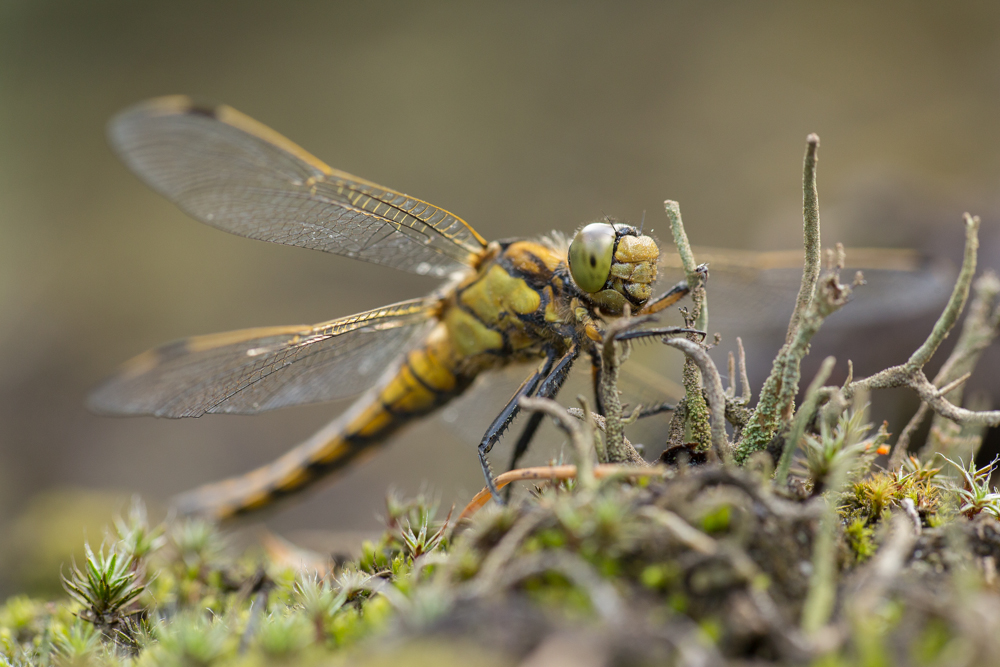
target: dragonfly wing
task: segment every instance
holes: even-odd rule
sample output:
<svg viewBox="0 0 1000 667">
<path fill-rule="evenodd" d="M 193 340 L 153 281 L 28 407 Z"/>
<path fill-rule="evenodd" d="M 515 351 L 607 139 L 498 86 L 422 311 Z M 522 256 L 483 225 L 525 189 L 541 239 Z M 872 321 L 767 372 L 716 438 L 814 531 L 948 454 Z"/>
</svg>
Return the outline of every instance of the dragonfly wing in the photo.
<svg viewBox="0 0 1000 667">
<path fill-rule="evenodd" d="M 696 259 L 709 262 L 708 296 L 711 331 L 721 330 L 726 334 L 747 335 L 753 332 L 784 331 L 793 310 L 801 281 L 803 250 L 762 252 L 712 248 L 695 248 Z M 939 308 L 950 293 L 953 282 L 953 272 L 945 267 L 930 264 L 919 252 L 903 249 L 847 248 L 846 267 L 841 273 L 843 282 L 852 282 L 855 270 L 862 270 L 866 284 L 854 290 L 850 303 L 832 317 L 824 327 L 853 326 L 904 319 Z M 663 263 L 669 277 L 678 277 L 679 259 L 667 253 Z"/>
<path fill-rule="evenodd" d="M 275 131 L 227 106 L 201 107 L 183 95 L 155 99 L 135 106 L 114 117 L 109 126 L 109 140 L 126 165 L 152 187 L 196 219 L 229 232 L 251 238 L 334 253 L 421 274 L 443 276 L 470 264 L 486 243 L 466 222 L 446 210 L 331 168 Z"/>
<path fill-rule="evenodd" d="M 146 414 L 167 417 L 196 417 L 208 413 L 251 414 L 286 406 L 331 400 L 351 395 L 372 386 L 390 364 L 430 326 L 437 301 L 429 298 L 408 301 L 313 326 L 266 327 L 188 338 L 151 350 L 127 362 L 118 374 L 96 390 L 90 397 L 90 407 L 97 412 L 115 414 Z"/>
</svg>

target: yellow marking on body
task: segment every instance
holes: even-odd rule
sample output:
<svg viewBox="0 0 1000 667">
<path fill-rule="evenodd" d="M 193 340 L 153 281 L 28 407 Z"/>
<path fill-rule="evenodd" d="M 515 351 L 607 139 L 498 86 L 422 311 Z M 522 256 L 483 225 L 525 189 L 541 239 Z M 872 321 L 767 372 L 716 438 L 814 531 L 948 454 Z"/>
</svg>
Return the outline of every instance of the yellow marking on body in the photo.
<svg viewBox="0 0 1000 667">
<path fill-rule="evenodd" d="M 457 307 L 453 307 L 448 310 L 445 316 L 445 321 L 451 333 L 452 340 L 459 357 L 468 357 L 491 351 L 500 351 L 503 347 L 503 339 L 500 333 L 488 328 L 474 316 Z"/>
<path fill-rule="evenodd" d="M 352 421 L 346 432 L 346 436 L 356 436 L 366 438 L 370 438 L 378 435 L 394 423 L 395 418 L 382 407 L 381 404 L 373 404 L 358 418 Z"/>
<path fill-rule="evenodd" d="M 486 263 L 495 259 L 502 251 L 501 246 L 495 241 L 491 242 L 480 251 L 473 255 L 474 258 L 471 264 L 473 268 L 478 269 Z"/>
<path fill-rule="evenodd" d="M 415 384 L 410 390 L 398 400 L 392 404 L 393 409 L 400 412 L 417 415 L 423 414 L 436 407 L 437 395 L 421 385 Z"/>
<path fill-rule="evenodd" d="M 456 384 L 456 379 L 453 373 L 440 362 L 429 349 L 421 348 L 410 352 L 408 359 L 410 365 L 415 375 L 426 385 L 442 393 L 452 392 Z"/>
<path fill-rule="evenodd" d="M 494 292 L 490 278 L 498 271 L 505 276 L 510 277 L 501 267 L 495 265 L 489 269 L 485 275 L 479 278 L 464 290 L 462 292 L 460 298 L 463 304 L 467 306 L 483 320 L 491 324 L 498 323 L 502 306 Z"/>
<path fill-rule="evenodd" d="M 317 464 L 327 464 L 331 463 L 350 451 L 350 446 L 342 437 L 338 436 L 325 444 L 323 449 L 313 455 L 310 459 L 311 462 Z"/>
<path fill-rule="evenodd" d="M 506 310 L 511 310 L 519 314 L 528 314 L 533 312 L 540 306 L 541 296 L 522 279 L 513 277 L 499 265 L 494 265 L 481 277 L 464 290 L 461 295 L 461 301 L 480 317 L 484 321 L 491 324 L 499 324 Z"/>
<path fill-rule="evenodd" d="M 531 348 L 539 344 L 539 338 L 533 334 L 520 328 L 512 328 L 507 330 L 507 336 L 510 347 L 513 351 L 520 351 Z"/>
<path fill-rule="evenodd" d="M 409 413 L 422 413 L 433 407 L 437 396 L 421 384 L 414 375 L 409 367 L 404 364 L 396 375 L 380 393 L 380 400 L 394 411 Z"/>
<path fill-rule="evenodd" d="M 265 489 L 250 493 L 241 500 L 238 508 L 233 508 L 228 511 L 232 512 L 237 509 L 247 511 L 259 508 L 266 505 L 271 501 L 273 492 L 269 489 Z"/>
<path fill-rule="evenodd" d="M 534 260 L 541 260 L 550 273 L 556 269 L 565 260 L 565 256 L 557 253 L 545 245 L 529 241 L 521 241 L 512 244 L 508 247 L 505 254 L 516 268 L 525 273 L 537 273 L 539 264 Z"/>
<path fill-rule="evenodd" d="M 280 480 L 274 487 L 277 490 L 286 491 L 290 491 L 302 485 L 313 476 L 306 467 L 302 466 L 297 468 Z"/>
<path fill-rule="evenodd" d="M 622 236 L 618 243 L 614 256 L 615 260 L 622 262 L 638 262 L 656 260 L 659 256 L 659 249 L 656 243 L 651 237 L 645 236 Z"/>
<path fill-rule="evenodd" d="M 602 334 L 596 327 L 593 323 L 588 323 L 584 327 L 584 331 L 587 337 L 596 342 L 602 342 L 603 338 Z"/>
<path fill-rule="evenodd" d="M 546 322 L 562 322 L 563 320 L 559 307 L 554 297 L 554 292 L 551 285 L 548 285 L 543 288 L 543 292 L 546 299 L 546 305 L 544 313 L 544 318 Z"/>
<path fill-rule="evenodd" d="M 509 284 L 511 290 L 504 300 L 514 312 L 522 315 L 526 315 L 535 312 L 541 304 L 541 297 L 539 293 L 533 289 L 522 279 L 517 279 Z"/>
<path fill-rule="evenodd" d="M 404 364 L 379 393 L 379 398 L 382 403 L 389 407 L 394 408 L 399 401 L 405 399 L 410 392 L 419 384 L 408 367 Z"/>
</svg>

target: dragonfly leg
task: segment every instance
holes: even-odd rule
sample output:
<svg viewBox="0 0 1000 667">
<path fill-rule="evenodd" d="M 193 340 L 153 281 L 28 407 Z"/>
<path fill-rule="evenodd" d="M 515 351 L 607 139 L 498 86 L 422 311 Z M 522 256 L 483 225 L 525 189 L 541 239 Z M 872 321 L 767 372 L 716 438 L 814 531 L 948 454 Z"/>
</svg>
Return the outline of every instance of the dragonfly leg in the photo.
<svg viewBox="0 0 1000 667">
<path fill-rule="evenodd" d="M 657 337 L 662 338 L 668 336 L 689 333 L 699 334 L 703 337 L 707 335 L 706 332 L 696 329 L 680 327 L 659 327 L 659 328 L 627 330 L 618 334 L 614 339 L 618 341 L 626 341 L 652 337 Z"/>
<path fill-rule="evenodd" d="M 558 391 L 579 351 L 578 345 L 574 345 L 556 362 L 554 349 L 550 349 L 542 366 L 523 383 L 493 422 L 485 434 L 478 448 L 480 460 L 487 486 L 494 500 L 501 506 L 504 502 L 494 482 L 492 471 L 487 455 L 520 410 L 519 399 L 523 396 L 537 395 L 549 397 Z"/>
<path fill-rule="evenodd" d="M 554 398 L 561 389 L 568 374 L 569 367 L 576 355 L 571 350 L 560 362 L 538 390 L 536 396 L 542 398 Z M 514 447 L 509 469 L 515 469 L 521 458 L 526 452 L 534 435 L 542 420 L 543 414 L 537 412 L 532 414 Z M 557 372 L 567 357 L 568 360 L 562 372 Z M 547 384 L 550 377 L 552 382 Z"/>
<path fill-rule="evenodd" d="M 511 399 L 491 424 L 484 435 L 478 447 L 479 456 L 487 487 L 490 491 L 492 496 L 498 503 L 503 504 L 495 484 L 491 467 L 487 455 L 512 420 L 517 411 L 520 397 L 531 395 L 538 386 L 542 379 L 550 373 L 555 360 L 555 350 L 549 350 L 545 360 L 539 368 L 522 383 Z"/>
<path fill-rule="evenodd" d="M 526 452 L 530 443 L 544 416 L 541 412 L 537 412 L 532 414 L 528 422 L 522 431 L 514 448 L 508 469 L 512 470 L 516 468 L 521 458 Z"/>
<path fill-rule="evenodd" d="M 661 311 L 677 302 L 690 292 L 690 287 L 687 281 L 683 280 L 676 284 L 663 294 L 647 302 L 646 304 L 637 314 L 642 315 L 653 314 Z M 708 268 L 706 263 L 697 268 L 698 273 L 702 274 L 702 281 L 707 280 L 708 274 Z"/>
<path fill-rule="evenodd" d="M 674 327 L 651 329 L 632 329 L 621 332 L 616 336 L 616 340 L 622 341 L 650 337 L 659 337 L 684 333 L 696 333 L 704 337 L 706 333 L 698 330 Z M 592 387 L 595 400 L 595 412 L 602 416 L 606 415 L 601 395 L 601 385 L 603 372 L 601 359 L 597 347 L 592 346 L 589 350 L 591 365 L 591 373 Z M 670 411 L 674 407 L 664 407 L 659 411 Z M 648 416 L 657 412 L 650 412 L 649 415 L 641 413 L 641 417 Z M 687 283 L 682 283 L 685 289 Z M 676 290 L 677 286 L 671 289 Z"/>
<path fill-rule="evenodd" d="M 677 407 L 675 403 L 666 402 L 662 402 L 643 408 L 637 416 L 637 419 L 642 419 L 664 413 L 674 411 Z"/>
<path fill-rule="evenodd" d="M 595 413 L 604 417 L 605 412 L 600 390 L 602 379 L 602 362 L 597 347 L 591 346 L 589 353 L 591 365 L 591 373 L 592 387 L 595 403 Z"/>
</svg>

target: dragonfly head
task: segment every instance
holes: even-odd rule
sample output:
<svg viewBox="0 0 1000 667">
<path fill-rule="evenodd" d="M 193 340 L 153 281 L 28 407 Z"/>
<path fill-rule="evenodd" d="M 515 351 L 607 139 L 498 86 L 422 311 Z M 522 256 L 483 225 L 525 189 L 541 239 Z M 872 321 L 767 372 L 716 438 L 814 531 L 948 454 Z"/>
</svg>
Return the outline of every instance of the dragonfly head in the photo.
<svg viewBox="0 0 1000 667">
<path fill-rule="evenodd" d="M 605 312 L 611 314 L 621 314 L 624 310 L 626 303 L 630 304 L 633 312 L 641 308 L 651 296 L 651 285 L 655 280 L 657 272 L 658 246 L 652 238 L 642 234 L 635 227 L 616 223 L 610 220 L 588 224 L 578 231 L 569 247 L 568 256 L 570 273 L 575 284 L 584 294 L 584 298 Z"/>
</svg>

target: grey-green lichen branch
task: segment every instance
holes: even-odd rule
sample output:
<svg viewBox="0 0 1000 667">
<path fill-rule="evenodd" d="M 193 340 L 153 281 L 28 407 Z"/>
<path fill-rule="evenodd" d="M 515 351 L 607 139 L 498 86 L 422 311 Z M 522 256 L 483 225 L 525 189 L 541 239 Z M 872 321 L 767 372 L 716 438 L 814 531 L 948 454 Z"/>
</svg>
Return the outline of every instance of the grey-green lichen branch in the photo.
<svg viewBox="0 0 1000 667">
<path fill-rule="evenodd" d="M 728 355 L 728 366 L 729 386 L 726 390 L 726 419 L 733 427 L 733 442 L 739 442 L 743 429 L 749 420 L 752 413 L 748 406 L 752 398 L 752 389 L 749 382 L 746 364 L 746 354 L 741 337 L 737 337 L 739 380 L 741 391 L 740 397 L 736 395 L 736 376 L 737 362 L 731 350 Z"/>
<path fill-rule="evenodd" d="M 816 176 L 817 150 L 819 146 L 819 136 L 811 133 L 807 138 L 807 148 L 804 160 L 803 177 L 803 231 L 805 254 L 804 268 L 795 308 L 791 317 L 786 335 L 786 344 L 790 344 L 795 337 L 802 315 L 807 309 L 812 299 L 819 278 L 821 266 L 821 250 L 820 227 L 817 182 Z"/>
<path fill-rule="evenodd" d="M 674 413 L 670 429 L 670 446 L 680 445 L 689 439 L 695 443 L 699 450 L 705 451 L 713 446 L 712 425 L 707 404 L 702 393 L 702 382 L 696 361 L 688 354 L 682 372 L 682 383 L 685 389 L 685 395 Z M 705 282 L 708 274 L 706 266 L 697 264 L 684 228 L 678 203 L 667 199 L 663 204 L 670 222 L 672 236 L 683 266 L 692 301 L 692 310 L 685 314 L 686 326 L 707 332 L 708 320 L 708 308 Z M 688 334 L 686 339 L 695 345 L 702 346 L 696 334 Z"/>
<path fill-rule="evenodd" d="M 807 389 L 804 402 L 797 412 L 776 469 L 775 477 L 776 485 L 780 488 L 785 486 L 790 468 L 793 454 L 809 423 L 815 414 L 822 396 L 821 389 L 832 371 L 835 361 L 834 357 L 827 357 L 823 362 L 819 370 Z"/>
<path fill-rule="evenodd" d="M 954 349 L 933 380 L 933 384 L 948 401 L 956 405 L 962 402 L 963 390 L 961 386 L 974 369 L 982 353 L 996 338 L 1000 330 L 1000 277 L 988 270 L 973 283 L 973 298 Z M 939 452 L 950 458 L 959 455 L 974 457 L 982 438 L 982 425 L 960 425 L 936 414 L 926 443 L 921 451 L 921 458 L 927 460 L 935 453 Z M 931 410 L 928 403 L 922 402 L 917 412 L 900 434 L 892 453 L 889 464 L 891 468 L 897 468 L 903 463 L 912 437 Z M 961 445 L 962 453 L 956 451 Z"/>
<path fill-rule="evenodd" d="M 730 448 L 726 438 L 725 419 L 726 395 L 717 368 L 702 345 L 682 338 L 667 338 L 662 341 L 667 345 L 681 350 L 698 368 L 705 383 L 705 392 L 710 413 L 710 428 L 713 449 L 718 457 L 724 462 L 728 463 L 731 459 Z"/>
<path fill-rule="evenodd" d="M 670 222 L 672 236 L 680 257 L 685 275 L 685 279 L 691 291 L 693 326 L 698 330 L 707 331 L 708 321 L 708 312 L 705 285 L 705 271 L 697 264 L 683 225 L 679 205 L 676 201 L 666 200 L 664 204 L 666 213 Z"/>
<path fill-rule="evenodd" d="M 955 405 L 948 397 L 958 397 L 961 386 L 967 380 L 978 357 L 996 336 L 1000 320 L 1000 307 L 996 303 L 1000 290 L 1000 281 L 988 273 L 977 285 L 977 297 L 955 350 L 932 383 L 924 373 L 924 366 L 954 327 L 968 299 L 976 269 L 976 257 L 978 246 L 979 218 L 966 214 L 964 218 L 966 237 L 964 260 L 950 298 L 927 338 L 905 363 L 885 369 L 873 375 L 846 383 L 842 388 L 822 387 L 810 388 L 809 394 L 827 399 L 823 412 L 832 418 L 842 413 L 857 395 L 875 389 L 906 387 L 914 390 L 924 403 L 898 439 L 889 463 L 894 468 L 902 464 L 909 441 L 920 422 L 929 411 L 962 427 L 978 425 L 1000 426 L 1000 410 L 972 410 Z M 815 323 L 811 315 L 801 319 L 797 340 L 808 336 Z M 828 281 L 820 282 L 810 313 L 825 301 Z M 793 429 L 788 447 L 793 449 L 797 444 L 797 430 Z M 785 460 L 779 466 L 779 478 L 784 478 Z M 806 420 L 814 409 L 804 412 L 798 413 Z"/>
<path fill-rule="evenodd" d="M 632 446 L 625 441 L 624 432 L 625 420 L 618 385 L 620 366 L 627 356 L 628 344 L 617 340 L 619 335 L 653 319 L 649 317 L 632 318 L 626 310 L 624 316 L 611 321 L 603 333 L 603 342 L 601 346 L 601 379 L 600 386 L 601 400 L 605 413 L 605 450 L 610 463 L 630 462 L 637 464 L 645 464 L 644 460 Z"/>
<path fill-rule="evenodd" d="M 975 273 L 977 261 L 979 218 L 967 214 L 963 217 L 966 230 L 966 242 L 962 267 L 948 302 L 942 314 L 936 322 L 929 336 L 904 364 L 888 368 L 867 378 L 857 380 L 845 388 L 845 395 L 850 396 L 857 388 L 876 389 L 897 387 L 909 385 L 914 382 L 919 386 L 918 375 L 922 377 L 922 370 L 954 326 L 966 303 Z"/>
<path fill-rule="evenodd" d="M 963 265 L 948 303 L 925 341 L 904 364 L 891 367 L 869 377 L 854 381 L 843 389 L 844 396 L 849 398 L 855 391 L 886 388 L 907 387 L 913 389 L 932 410 L 943 417 L 962 424 L 980 424 L 992 426 L 1000 425 L 1000 410 L 978 411 L 957 407 L 944 396 L 957 387 L 952 386 L 939 389 L 924 375 L 923 368 L 954 326 L 967 300 L 975 272 L 978 241 L 979 218 L 966 214 L 964 219 L 966 228 L 966 245 Z"/>
<path fill-rule="evenodd" d="M 815 307 L 821 262 L 820 225 L 816 179 L 816 166 L 819 137 L 811 133 L 808 138 L 803 171 L 803 221 L 805 256 L 803 274 L 795 308 L 789 322 L 785 344 L 776 356 L 771 371 L 762 388 L 757 406 L 751 416 L 736 451 L 736 462 L 742 464 L 754 452 L 765 448 L 782 425 L 790 421 L 797 392 L 801 361 L 807 352 L 809 343 L 825 317 L 843 305 L 848 294 L 836 279 L 828 286 L 825 301 L 819 308 Z"/>
</svg>

